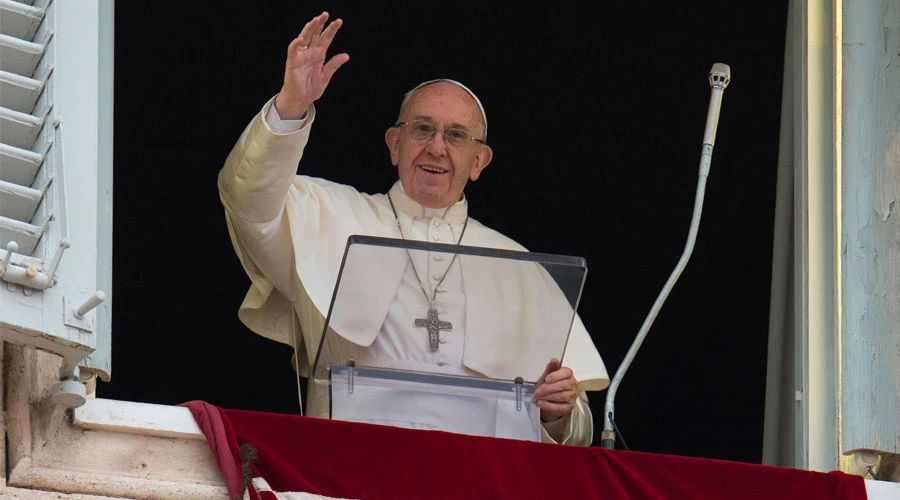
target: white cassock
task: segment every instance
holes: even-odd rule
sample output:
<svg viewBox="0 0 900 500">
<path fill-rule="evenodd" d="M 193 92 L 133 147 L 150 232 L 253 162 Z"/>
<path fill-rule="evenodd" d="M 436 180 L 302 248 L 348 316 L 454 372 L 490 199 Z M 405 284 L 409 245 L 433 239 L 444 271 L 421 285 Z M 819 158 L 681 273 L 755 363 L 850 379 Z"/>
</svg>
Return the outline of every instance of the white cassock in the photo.
<svg viewBox="0 0 900 500">
<path fill-rule="evenodd" d="M 255 333 L 298 348 L 299 374 L 308 376 L 318 348 L 348 237 L 359 234 L 399 239 L 398 222 L 404 238 L 441 243 L 457 243 L 465 226 L 463 245 L 520 251 L 525 247 L 469 217 L 465 200 L 445 209 L 426 209 L 405 194 L 398 180 L 389 192 L 398 214 L 396 219 L 387 194 L 362 194 L 353 187 L 295 173 L 316 114 L 313 106 L 302 122 L 280 122 L 271 100 L 244 130 L 219 175 L 219 190 L 234 248 L 252 282 L 238 313 L 242 322 Z M 547 363 L 546 350 L 534 347 L 543 336 L 522 337 L 524 331 L 542 332 L 541 324 L 574 314 L 566 300 L 551 306 L 558 298 L 548 294 L 540 273 L 518 273 L 524 282 L 542 286 L 478 287 L 490 267 L 465 264 L 464 256 L 451 265 L 445 254 L 412 253 L 406 261 L 396 259 L 392 265 L 372 266 L 371 287 L 357 287 L 367 314 L 343 315 L 348 324 L 335 329 L 354 346 L 364 346 L 369 359 L 407 360 L 404 369 L 505 379 L 521 376 L 535 381 Z M 610 381 L 604 364 L 580 319 L 575 314 L 562 362 L 573 370 L 582 396 L 569 418 L 560 423 L 544 424 L 543 440 L 553 442 L 548 430 L 566 444 L 590 445 L 593 436 L 592 418 L 584 392 L 605 389 Z M 436 301 L 441 319 L 452 323 L 452 329 L 441 333 L 441 346 L 435 353 L 428 350 L 425 329 L 410 329 L 411 318 L 423 318 L 429 306 L 421 287 L 431 294 L 439 281 Z M 310 382 L 306 411 L 309 416 L 329 417 L 328 388 Z M 532 308 L 517 307 L 514 315 L 487 310 L 485 304 L 541 304 Z M 502 292 L 502 301 L 490 295 Z M 512 316 L 517 327 L 507 325 Z"/>
</svg>

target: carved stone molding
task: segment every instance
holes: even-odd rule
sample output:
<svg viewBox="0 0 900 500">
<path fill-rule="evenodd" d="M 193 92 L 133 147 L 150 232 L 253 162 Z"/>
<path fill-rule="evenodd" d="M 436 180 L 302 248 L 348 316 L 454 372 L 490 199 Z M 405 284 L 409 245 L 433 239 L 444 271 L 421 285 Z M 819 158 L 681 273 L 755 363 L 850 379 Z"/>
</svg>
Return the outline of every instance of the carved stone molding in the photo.
<svg viewBox="0 0 900 500">
<path fill-rule="evenodd" d="M 0 487 L 0 498 L 97 499 L 104 498 L 202 500 L 228 499 L 224 482 L 207 443 L 185 408 L 105 400 L 90 400 L 83 409 L 70 410 L 53 406 L 50 396 L 52 387 L 57 381 L 62 358 L 57 355 L 15 344 L 3 344 L 2 376 L 4 420 L 0 420 L 0 426 L 7 436 L 7 450 L 0 458 L 8 474 Z"/>
</svg>

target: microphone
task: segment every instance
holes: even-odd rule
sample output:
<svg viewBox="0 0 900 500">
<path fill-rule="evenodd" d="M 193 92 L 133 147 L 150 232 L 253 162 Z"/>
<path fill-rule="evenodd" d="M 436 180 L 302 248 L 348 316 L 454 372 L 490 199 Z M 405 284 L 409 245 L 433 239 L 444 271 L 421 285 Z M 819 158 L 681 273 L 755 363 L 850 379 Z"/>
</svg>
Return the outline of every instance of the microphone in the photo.
<svg viewBox="0 0 900 500">
<path fill-rule="evenodd" d="M 701 174 L 708 175 L 709 167 L 713 150 L 723 94 L 725 89 L 730 82 L 730 67 L 726 64 L 720 63 L 716 63 L 712 66 L 709 76 L 709 84 L 711 88 L 711 92 L 706 124 L 704 131 L 703 142 L 703 150 L 701 156 Z"/>
<path fill-rule="evenodd" d="M 711 93 L 701 153 L 698 184 L 693 213 L 686 246 L 679 261 L 652 307 L 639 332 L 613 378 L 607 390 L 603 431 L 601 435 L 601 445 L 607 449 L 614 449 L 617 431 L 614 418 L 614 400 L 616 392 L 625 372 L 630 365 L 647 334 L 661 307 L 687 263 L 695 243 L 712 155 L 723 93 L 730 82 L 730 68 L 727 64 L 714 63 L 709 74 Z"/>
</svg>

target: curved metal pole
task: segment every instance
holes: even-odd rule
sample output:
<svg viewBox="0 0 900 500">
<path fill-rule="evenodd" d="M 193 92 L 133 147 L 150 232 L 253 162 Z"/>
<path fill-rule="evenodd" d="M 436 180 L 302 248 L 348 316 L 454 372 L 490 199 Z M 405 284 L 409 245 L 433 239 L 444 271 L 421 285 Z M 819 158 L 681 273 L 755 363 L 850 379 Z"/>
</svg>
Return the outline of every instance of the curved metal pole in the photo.
<svg viewBox="0 0 900 500">
<path fill-rule="evenodd" d="M 607 449 L 614 449 L 616 436 L 614 426 L 614 398 L 623 377 L 648 333 L 651 326 L 663 304 L 686 265 L 693 250 L 699 226 L 706 184 L 711 162 L 723 91 L 730 82 L 730 68 L 727 64 L 715 63 L 709 74 L 711 93 L 700 163 L 698 185 L 695 198 L 694 209 L 686 245 L 680 259 L 653 305 L 640 330 L 615 374 L 607 390 L 604 419 L 604 428 L 601 434 L 601 445 Z"/>
</svg>

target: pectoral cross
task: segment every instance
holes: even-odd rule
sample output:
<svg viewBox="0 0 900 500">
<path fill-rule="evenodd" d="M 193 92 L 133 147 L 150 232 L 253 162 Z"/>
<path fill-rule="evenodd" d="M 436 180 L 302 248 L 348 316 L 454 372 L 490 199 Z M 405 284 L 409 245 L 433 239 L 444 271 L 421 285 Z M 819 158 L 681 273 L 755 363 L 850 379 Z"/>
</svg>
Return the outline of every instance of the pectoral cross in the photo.
<svg viewBox="0 0 900 500">
<path fill-rule="evenodd" d="M 428 329 L 429 347 L 431 352 L 436 352 L 439 348 L 441 330 L 452 330 L 452 324 L 447 321 L 443 321 L 439 319 L 437 310 L 433 306 L 428 308 L 428 318 L 415 319 L 415 326 L 424 327 Z"/>
</svg>

